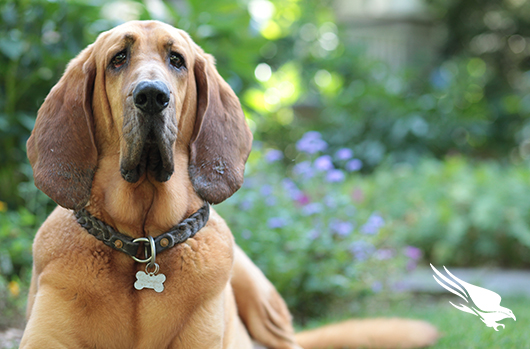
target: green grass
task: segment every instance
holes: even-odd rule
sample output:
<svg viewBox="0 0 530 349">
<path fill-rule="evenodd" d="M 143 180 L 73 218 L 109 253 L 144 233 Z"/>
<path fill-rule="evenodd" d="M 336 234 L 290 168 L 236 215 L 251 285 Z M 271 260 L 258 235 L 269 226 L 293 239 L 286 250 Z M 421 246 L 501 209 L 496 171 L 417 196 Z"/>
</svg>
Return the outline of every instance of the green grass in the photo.
<svg viewBox="0 0 530 349">
<path fill-rule="evenodd" d="M 516 321 L 510 318 L 505 319 L 498 322 L 505 324 L 505 328 L 500 327 L 498 332 L 486 326 L 477 316 L 457 310 L 450 304 L 449 299 L 454 302 L 454 298 L 443 298 L 424 297 L 413 299 L 409 298 L 398 301 L 386 302 L 371 301 L 370 304 L 364 305 L 362 310 L 354 316 L 358 318 L 379 317 L 404 317 L 425 320 L 435 325 L 443 335 L 432 349 L 465 349 L 469 348 L 486 349 L 519 349 L 530 348 L 530 299 L 524 298 L 503 298 L 501 305 L 512 310 L 516 317 Z M 336 313 L 323 319 L 309 323 L 307 327 L 316 327 L 321 325 L 339 321 L 352 316 Z"/>
<path fill-rule="evenodd" d="M 411 304 L 406 307 L 398 307 L 393 315 L 412 317 L 429 321 L 437 327 L 443 336 L 434 348 L 439 349 L 445 348 L 449 349 L 460 348 L 530 348 L 530 305 L 530 299 L 502 299 L 502 305 L 512 310 L 516 316 L 517 322 L 510 318 L 499 321 L 505 325 L 504 329 L 500 327 L 498 332 L 488 327 L 476 316 L 457 310 L 446 299 L 430 304 L 424 301 L 418 304 Z"/>
</svg>

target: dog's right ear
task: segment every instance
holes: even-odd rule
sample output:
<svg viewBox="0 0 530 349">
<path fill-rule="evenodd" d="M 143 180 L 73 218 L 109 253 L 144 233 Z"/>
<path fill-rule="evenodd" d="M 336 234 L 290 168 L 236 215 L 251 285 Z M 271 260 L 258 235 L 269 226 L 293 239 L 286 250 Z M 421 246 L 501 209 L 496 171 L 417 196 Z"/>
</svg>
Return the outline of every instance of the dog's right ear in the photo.
<svg viewBox="0 0 530 349">
<path fill-rule="evenodd" d="M 97 151 L 94 139 L 94 125 L 91 105 L 96 69 L 92 44 L 70 62 L 64 74 L 48 95 L 39 110 L 34 129 L 27 143 L 27 149 L 28 157 L 34 173 L 35 185 L 58 204 L 69 209 L 79 210 L 86 205 L 90 197 L 92 182 L 97 162 Z"/>
</svg>

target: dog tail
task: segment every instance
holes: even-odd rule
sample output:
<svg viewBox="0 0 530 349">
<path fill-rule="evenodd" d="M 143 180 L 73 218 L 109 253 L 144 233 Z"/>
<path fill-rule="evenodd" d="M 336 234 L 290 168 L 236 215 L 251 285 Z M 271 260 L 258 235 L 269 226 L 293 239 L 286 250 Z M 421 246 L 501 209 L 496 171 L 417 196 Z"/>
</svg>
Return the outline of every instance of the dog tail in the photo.
<svg viewBox="0 0 530 349">
<path fill-rule="evenodd" d="M 438 340 L 439 334 L 436 328 L 427 322 L 416 320 L 393 318 L 377 318 L 375 319 L 351 320 L 325 326 L 311 330 L 300 332 L 295 335 L 298 344 L 305 349 L 379 348 L 420 348 L 432 345 Z"/>
</svg>

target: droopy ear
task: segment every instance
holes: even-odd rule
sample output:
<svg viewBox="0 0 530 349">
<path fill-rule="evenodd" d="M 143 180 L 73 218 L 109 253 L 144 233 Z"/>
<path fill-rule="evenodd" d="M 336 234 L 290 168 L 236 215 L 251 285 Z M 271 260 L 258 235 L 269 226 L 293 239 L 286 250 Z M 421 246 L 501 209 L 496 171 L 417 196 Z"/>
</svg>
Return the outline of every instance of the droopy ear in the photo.
<svg viewBox="0 0 530 349">
<path fill-rule="evenodd" d="M 222 78 L 217 71 L 210 55 L 198 55 L 194 68 L 197 90 L 197 112 L 194 130 L 190 145 L 190 159 L 189 172 L 195 191 L 205 200 L 210 203 L 215 204 L 222 202 L 240 188 L 243 182 L 244 166 L 250 152 L 252 141 L 252 135 L 247 125 L 239 100 L 231 88 Z"/>
<path fill-rule="evenodd" d="M 60 80 L 52 89 L 39 110 L 34 129 L 27 143 L 28 158 L 33 169 L 36 186 L 51 198 L 58 204 L 69 209 L 79 210 L 85 206 L 89 200 L 94 172 L 97 164 L 97 151 L 94 141 L 93 133 L 94 126 L 91 107 L 93 88 L 96 71 L 95 61 L 92 56 L 93 47 L 89 46 L 70 62 L 64 74 Z"/>
</svg>

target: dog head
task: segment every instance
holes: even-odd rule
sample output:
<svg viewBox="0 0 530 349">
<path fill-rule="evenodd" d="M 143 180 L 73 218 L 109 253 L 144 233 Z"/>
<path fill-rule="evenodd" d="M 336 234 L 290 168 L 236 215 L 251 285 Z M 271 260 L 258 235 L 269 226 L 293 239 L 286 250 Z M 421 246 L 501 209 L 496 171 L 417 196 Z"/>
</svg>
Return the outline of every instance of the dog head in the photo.
<svg viewBox="0 0 530 349">
<path fill-rule="evenodd" d="M 96 41 L 70 62 L 63 76 L 53 88 L 39 110 L 35 126 L 27 144 L 28 156 L 33 169 L 36 186 L 63 207 L 76 210 L 85 206 L 90 198 L 93 179 L 100 159 L 108 153 L 119 152 L 119 171 L 124 181 L 134 184 L 144 180 L 160 183 L 168 181 L 177 166 L 187 166 L 190 180 L 197 194 L 204 200 L 214 204 L 223 201 L 239 189 L 243 181 L 244 166 L 251 147 L 252 137 L 238 99 L 233 91 L 217 72 L 213 58 L 196 45 L 185 32 L 156 21 L 135 21 L 126 23 L 100 35 Z M 175 143 L 186 144 L 189 160 L 187 164 L 174 163 Z"/>
</svg>

